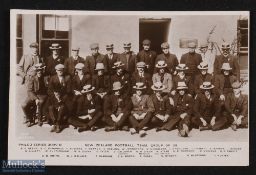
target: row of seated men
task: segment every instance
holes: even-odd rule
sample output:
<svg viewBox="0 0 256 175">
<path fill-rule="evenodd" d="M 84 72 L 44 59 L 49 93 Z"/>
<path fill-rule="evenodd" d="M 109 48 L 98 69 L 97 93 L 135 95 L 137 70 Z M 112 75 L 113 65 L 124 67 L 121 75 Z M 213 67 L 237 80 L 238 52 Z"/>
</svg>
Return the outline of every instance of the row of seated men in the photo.
<svg viewBox="0 0 256 175">
<path fill-rule="evenodd" d="M 230 126 L 234 131 L 239 127 L 248 127 L 247 116 L 248 111 L 247 96 L 241 94 L 241 84 L 233 74 L 232 69 L 229 63 L 223 63 L 221 69 L 221 73 L 213 77 L 212 75 L 207 73 L 208 67 L 207 63 L 202 62 L 196 67 L 199 73 L 192 78 L 187 71 L 190 68 L 184 64 L 178 64 L 175 69 L 175 75 L 168 72 L 168 64 L 163 60 L 159 60 L 155 66 L 156 72 L 151 76 L 144 70 L 148 67 L 145 62 L 136 62 L 137 71 L 131 75 L 126 71 L 125 66 L 121 61 L 117 61 L 113 65 L 114 74 L 110 75 L 106 74 L 103 63 L 96 63 L 93 75 L 86 73 L 84 63 L 78 63 L 74 66 L 76 74 L 72 77 L 69 75 L 65 75 L 66 71 L 64 64 L 57 64 L 55 67 L 56 74 L 48 77 L 46 72 L 47 68 L 43 63 L 38 63 L 33 66 L 35 75 L 29 77 L 27 84 L 28 88 L 28 97 L 22 106 L 24 112 L 27 120 L 27 126 L 31 126 L 35 124 L 35 118 L 38 118 L 38 123 L 41 127 L 43 120 L 43 116 L 46 116 L 47 122 L 53 125 L 52 132 L 60 132 L 69 124 L 74 125 L 80 132 L 88 130 L 96 130 L 103 121 L 106 131 L 123 130 L 130 130 L 131 134 L 139 133 L 142 138 L 146 135 L 146 128 L 156 128 L 156 131 L 167 130 L 169 131 L 178 128 L 180 136 L 187 136 L 193 126 L 202 130 L 211 129 L 215 131 L 226 128 Z"/>
</svg>

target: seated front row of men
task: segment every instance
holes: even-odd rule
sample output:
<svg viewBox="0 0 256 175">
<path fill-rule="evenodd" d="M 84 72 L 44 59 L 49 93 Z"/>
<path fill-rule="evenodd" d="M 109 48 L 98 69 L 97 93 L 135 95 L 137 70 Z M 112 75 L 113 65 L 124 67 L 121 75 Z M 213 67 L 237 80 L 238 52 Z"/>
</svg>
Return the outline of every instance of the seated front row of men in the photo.
<svg viewBox="0 0 256 175">
<path fill-rule="evenodd" d="M 28 127 L 34 125 L 37 118 L 38 125 L 42 127 L 44 115 L 49 124 L 53 125 L 51 132 L 59 133 L 69 125 L 73 125 L 80 132 L 88 130 L 94 131 L 103 125 L 106 131 L 124 130 L 134 134 L 138 133 L 142 137 L 147 136 L 147 130 L 155 127 L 157 132 L 164 130 L 170 131 L 177 128 L 180 136 L 186 137 L 192 128 L 198 128 L 201 130 L 220 130 L 230 126 L 234 131 L 239 127 L 248 127 L 248 114 L 247 105 L 248 97 L 242 94 L 240 89 L 241 83 L 237 81 L 229 74 L 230 68 L 228 64 L 224 63 L 222 67 L 223 74 L 215 77 L 213 82 L 211 77 L 207 78 L 208 74 L 205 70 L 206 65 L 202 63 L 197 67 L 202 72 L 195 77 L 195 82 L 193 86 L 190 80 L 183 72 L 187 69 L 186 65 L 181 64 L 176 67 L 177 74 L 174 78 L 170 73 L 165 73 L 166 63 L 160 60 L 156 66 L 158 72 L 153 75 L 152 82 L 145 75 L 143 69 L 146 65 L 140 62 L 137 65 L 138 70 L 136 80 L 130 81 L 129 75 L 125 73 L 120 62 L 115 63 L 114 66 L 116 73 L 110 77 L 104 74 L 104 65 L 97 64 L 96 67 L 97 74 L 91 77 L 83 73 L 84 64 L 78 63 L 75 67 L 77 73 L 72 79 L 64 74 L 64 65 L 59 64 L 55 67 L 57 74 L 53 76 L 48 80 L 44 75 L 45 66 L 42 62 L 34 66 L 36 74 L 28 80 L 28 95 L 25 101 L 21 106 L 26 116 L 26 122 Z"/>
</svg>

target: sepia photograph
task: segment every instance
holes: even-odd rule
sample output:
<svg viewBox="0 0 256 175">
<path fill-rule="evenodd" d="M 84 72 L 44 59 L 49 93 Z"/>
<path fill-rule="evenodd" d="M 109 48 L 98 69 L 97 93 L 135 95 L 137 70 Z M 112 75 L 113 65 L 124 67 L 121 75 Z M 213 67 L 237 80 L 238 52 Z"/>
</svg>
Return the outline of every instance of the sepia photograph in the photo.
<svg viewBox="0 0 256 175">
<path fill-rule="evenodd" d="M 248 165 L 249 157 L 248 99 L 249 93 L 249 12 L 150 12 L 55 11 L 33 10 L 11 10 L 10 92 L 9 125 L 9 157 L 14 158 L 29 154 L 18 147 L 25 143 L 54 143 L 87 144 L 96 142 L 107 143 L 125 142 L 137 145 L 150 143 L 161 144 L 165 143 L 191 145 L 204 145 L 233 146 L 241 144 L 242 152 L 237 154 L 228 165 Z M 84 165 L 80 156 L 76 165 Z M 160 158 L 155 160 L 155 165 L 161 165 Z M 132 161 L 121 165 L 135 165 Z M 216 160 L 223 158 L 215 155 Z M 144 164 L 153 165 L 151 161 Z M 67 164 L 59 161 L 59 165 Z M 112 162 L 104 163 L 110 166 Z M 97 162 L 97 157 L 92 159 Z M 98 161 L 103 166 L 104 162 Z"/>
</svg>

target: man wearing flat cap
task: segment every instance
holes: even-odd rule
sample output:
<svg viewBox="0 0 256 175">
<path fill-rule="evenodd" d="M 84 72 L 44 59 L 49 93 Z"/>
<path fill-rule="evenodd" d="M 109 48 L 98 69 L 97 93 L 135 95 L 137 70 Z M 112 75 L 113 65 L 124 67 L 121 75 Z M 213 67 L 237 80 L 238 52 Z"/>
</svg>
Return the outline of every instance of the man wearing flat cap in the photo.
<svg viewBox="0 0 256 175">
<path fill-rule="evenodd" d="M 241 83 L 236 81 L 232 85 L 233 92 L 228 95 L 225 101 L 225 109 L 224 115 L 227 116 L 228 121 L 227 124 L 229 126 L 235 131 L 239 128 L 248 128 L 248 96 L 241 93 Z"/>
<path fill-rule="evenodd" d="M 119 54 L 114 52 L 113 49 L 114 51 L 114 45 L 112 44 L 107 44 L 106 47 L 107 54 L 105 56 L 106 62 L 107 60 L 107 67 L 108 73 L 110 76 L 114 74 L 115 74 L 115 70 L 113 68 L 115 62 L 117 62 L 119 55 Z"/>
<path fill-rule="evenodd" d="M 238 63 L 238 58 L 230 53 L 231 47 L 231 45 L 229 43 L 225 42 L 223 44 L 222 42 L 221 49 L 222 53 L 221 55 L 217 55 L 214 64 L 214 75 L 218 75 L 222 73 L 221 68 L 224 62 L 225 63 L 229 63 L 229 64 L 232 69 L 231 71 L 234 76 L 236 76 L 237 80 L 241 81 L 240 80 L 240 67 Z"/>
<path fill-rule="evenodd" d="M 36 71 L 36 75 L 30 77 L 28 81 L 27 88 L 28 95 L 26 99 L 22 104 L 22 108 L 26 118 L 27 126 L 29 127 L 35 124 L 35 119 L 38 119 L 38 125 L 42 127 L 43 106 L 47 98 L 46 80 L 44 76 L 43 71 L 45 67 L 43 63 L 39 63 L 34 65 L 34 70 Z M 30 110 L 33 106 L 37 108 L 33 111 Z"/>
<path fill-rule="evenodd" d="M 143 82 L 146 86 L 146 92 L 147 94 L 151 94 L 152 92 L 151 88 L 150 88 L 152 84 L 152 76 L 147 72 L 145 72 L 146 67 L 146 63 L 144 62 L 137 62 L 136 67 L 137 67 L 137 71 L 134 72 L 132 76 L 132 83 L 133 87 L 137 82 Z"/>
<path fill-rule="evenodd" d="M 197 45 L 193 42 L 189 42 L 191 43 L 188 43 L 189 52 L 182 55 L 180 61 L 181 64 L 186 64 L 186 67 L 187 65 L 189 69 L 188 69 L 186 73 L 187 73 L 188 76 L 191 76 L 192 82 L 194 82 L 194 79 L 195 75 L 199 74 L 199 69 L 198 71 L 197 66 L 202 62 L 202 58 L 201 55 L 195 52 L 196 46 Z"/>
<path fill-rule="evenodd" d="M 28 80 L 29 76 L 31 76 L 35 75 L 35 70 L 33 68 L 34 65 L 40 63 L 44 62 L 44 60 L 38 53 L 38 43 L 32 43 L 29 45 L 31 53 L 27 54 L 28 55 L 23 55 L 18 65 L 17 70 L 17 75 L 19 75 L 22 79 L 22 84 L 23 84 Z"/>
<path fill-rule="evenodd" d="M 132 108 L 132 103 L 130 97 L 124 94 L 123 91 L 125 90 L 121 82 L 114 82 L 113 85 L 113 92 L 110 96 L 109 94 L 104 101 L 104 114 L 103 121 L 108 125 L 105 127 L 105 131 L 109 131 L 122 130 L 129 131 L 128 124 L 128 118 L 130 114 L 130 112 Z"/>
<path fill-rule="evenodd" d="M 140 51 L 137 55 L 137 62 L 145 62 L 146 66 L 147 64 L 146 71 L 147 72 L 151 75 L 153 74 L 155 64 L 155 60 L 157 55 L 155 51 L 151 50 L 150 45 L 151 47 L 151 41 L 147 39 L 143 40 L 142 44 L 143 50 Z"/>
<path fill-rule="evenodd" d="M 75 73 L 76 75 L 75 66 L 79 63 L 83 63 L 84 65 L 84 58 L 80 57 L 79 54 L 80 48 L 78 47 L 74 47 L 73 49 L 72 47 L 72 52 L 71 57 L 70 57 L 66 59 L 65 58 L 64 64 L 65 68 L 65 72 L 72 77 L 74 77 Z"/>
<path fill-rule="evenodd" d="M 131 76 L 132 74 L 135 70 L 136 66 L 136 56 L 131 50 L 131 43 L 124 43 L 123 48 L 124 48 L 124 52 L 119 55 L 119 57 L 118 61 L 121 61 L 124 65 L 124 70 L 130 74 Z"/>
<path fill-rule="evenodd" d="M 103 63 L 104 65 L 104 72 L 107 72 L 107 62 L 105 56 L 100 53 L 99 52 L 99 44 L 97 43 L 92 43 L 90 46 L 91 51 L 91 55 L 86 57 L 85 62 L 85 69 L 86 73 L 90 74 L 91 76 L 95 74 L 95 70 L 97 62 L 98 63 Z"/>
<path fill-rule="evenodd" d="M 56 73 L 55 66 L 59 64 L 64 64 L 64 57 L 60 55 L 60 51 L 62 47 L 61 46 L 59 43 L 52 43 L 50 47 L 49 47 L 52 52 L 52 55 L 46 58 L 45 63 L 46 61 L 46 75 L 51 76 L 55 75 Z"/>
<path fill-rule="evenodd" d="M 176 56 L 177 55 L 175 55 L 171 53 L 170 54 L 169 48 L 169 44 L 166 42 L 165 42 L 161 44 L 161 48 L 163 53 L 158 55 L 155 61 L 155 65 L 156 64 L 161 60 L 166 62 L 167 63 L 168 73 L 172 74 L 172 76 L 175 70 L 175 68 L 178 64 L 178 60 Z M 155 71 L 153 72 L 156 72 L 156 68 Z"/>
</svg>

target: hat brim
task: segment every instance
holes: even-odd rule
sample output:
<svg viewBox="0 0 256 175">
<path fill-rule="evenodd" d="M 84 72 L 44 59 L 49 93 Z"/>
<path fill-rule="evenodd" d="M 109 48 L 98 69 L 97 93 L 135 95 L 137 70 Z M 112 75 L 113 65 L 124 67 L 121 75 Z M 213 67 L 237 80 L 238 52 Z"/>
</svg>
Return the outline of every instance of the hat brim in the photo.
<svg viewBox="0 0 256 175">
<path fill-rule="evenodd" d="M 114 88 L 111 90 L 115 91 L 119 90 L 123 88 L 123 86 L 122 86 L 118 88 Z"/>
<path fill-rule="evenodd" d="M 178 87 L 175 89 L 180 90 L 188 89 L 188 87 Z"/>
<path fill-rule="evenodd" d="M 123 67 L 125 65 L 123 64 L 118 66 L 114 66 L 111 68 L 116 69 L 120 67 Z"/>
<path fill-rule="evenodd" d="M 57 47 L 48 47 L 52 50 L 58 50 L 62 48 L 61 46 Z"/>
<path fill-rule="evenodd" d="M 201 88 L 199 89 L 206 90 L 212 89 L 216 86 L 212 85 L 211 86 L 206 88 L 205 86 L 204 88 L 202 84 L 200 87 Z"/>
<path fill-rule="evenodd" d="M 35 71 L 40 70 L 42 70 L 46 68 L 46 66 L 45 66 L 38 68 L 34 68 Z"/>
<path fill-rule="evenodd" d="M 199 66 L 197 66 L 198 69 L 203 70 L 210 69 L 207 67 L 203 68 Z"/>
<path fill-rule="evenodd" d="M 95 71 L 100 70 L 104 70 L 104 68 L 96 68 Z"/>
<path fill-rule="evenodd" d="M 146 86 L 141 87 L 133 86 L 134 89 L 141 90 L 146 89 Z"/>
<path fill-rule="evenodd" d="M 187 68 L 176 68 L 176 70 L 188 70 L 190 68 L 185 67 Z"/>
<path fill-rule="evenodd" d="M 223 69 L 222 67 L 221 70 L 228 70 L 228 71 L 232 70 L 232 68 L 226 69 L 228 68 Z"/>
<path fill-rule="evenodd" d="M 88 93 L 94 90 L 95 88 L 96 87 L 92 87 L 91 89 L 84 91 L 86 90 L 82 90 L 81 93 Z"/>
<path fill-rule="evenodd" d="M 165 88 L 164 84 L 162 87 L 163 88 L 157 89 L 153 86 L 155 85 L 151 86 L 151 89 L 155 91 L 163 91 Z"/>
<path fill-rule="evenodd" d="M 162 66 L 155 65 L 157 66 L 154 67 L 159 68 L 166 68 L 167 66 L 167 64 L 166 64 Z"/>
</svg>

